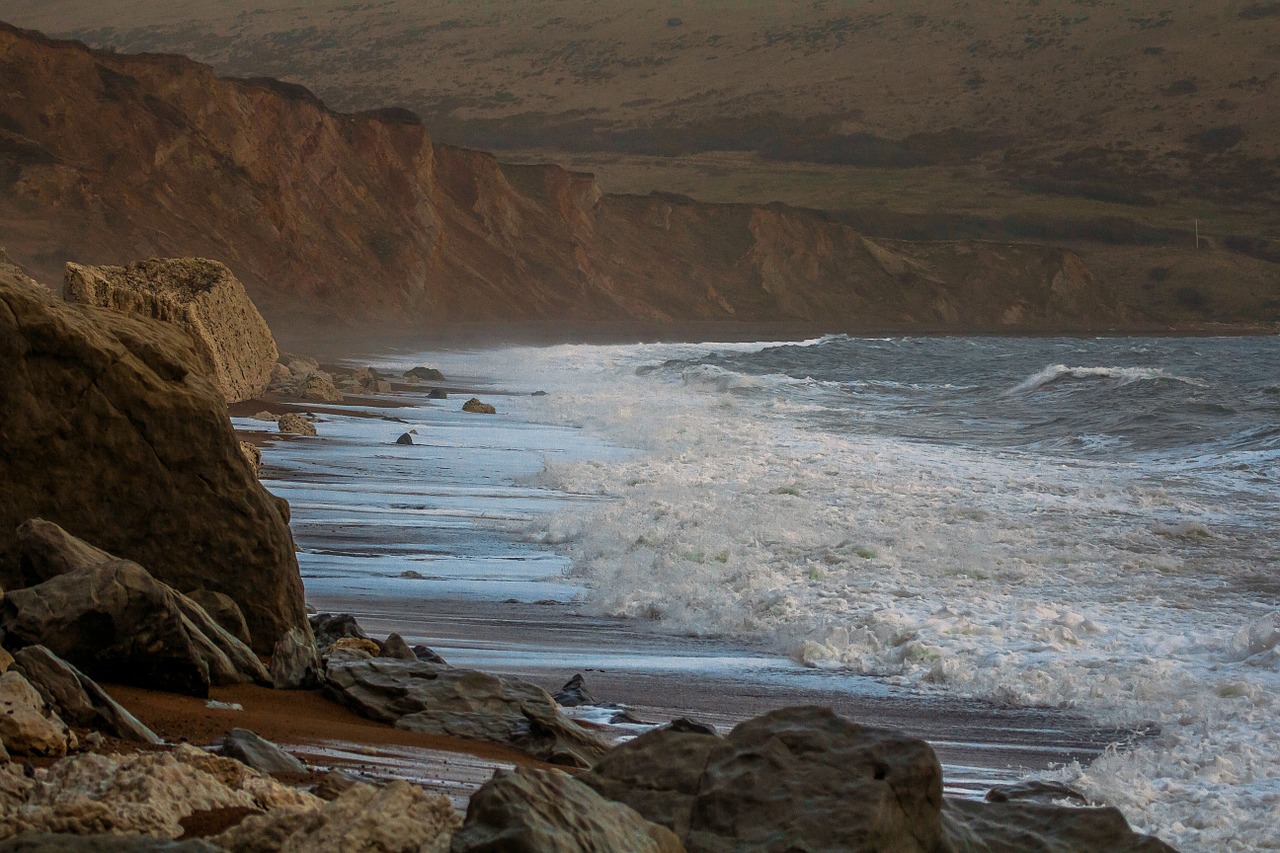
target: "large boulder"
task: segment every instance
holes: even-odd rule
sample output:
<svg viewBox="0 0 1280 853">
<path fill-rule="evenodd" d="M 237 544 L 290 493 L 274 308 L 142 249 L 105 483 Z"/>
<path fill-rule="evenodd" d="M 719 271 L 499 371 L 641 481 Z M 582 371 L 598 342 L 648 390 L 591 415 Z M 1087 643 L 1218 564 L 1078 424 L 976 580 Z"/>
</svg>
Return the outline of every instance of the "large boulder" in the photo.
<svg viewBox="0 0 1280 853">
<path fill-rule="evenodd" d="M 684 853 L 684 847 L 669 829 L 647 821 L 627 805 L 606 800 L 590 788 L 562 772 L 518 768 L 513 771 L 500 771 L 470 798 L 463 828 L 454 835 L 450 853 L 484 853 L 501 850 L 507 853 L 593 853 L 597 851 L 627 851 L 631 853 Z"/>
<path fill-rule="evenodd" d="M 577 767 L 590 767 L 609 750 L 605 742 L 564 715 L 545 690 L 521 680 L 423 662 L 335 653 L 330 658 L 326 673 L 326 691 L 338 701 L 364 715 L 412 731 L 471 739 L 513 746 L 547 762 Z"/>
<path fill-rule="evenodd" d="M 9 645 L 43 645 L 55 654 L 103 680 L 206 696 L 210 685 L 255 681 L 268 682 L 269 677 L 252 651 L 219 627 L 198 605 L 155 579 L 137 564 L 123 560 L 113 560 L 100 565 L 63 574 L 35 586 L 8 592 L 0 602 L 0 624 Z"/>
<path fill-rule="evenodd" d="M 307 628 L 302 588 L 288 522 L 288 505 L 263 489 L 243 455 L 227 415 L 225 400 L 207 377 L 187 335 L 171 325 L 110 310 L 63 302 L 12 267 L 0 267 L 0 448 L 0 588 L 15 589 L 43 578 L 25 578 L 17 554 L 17 526 L 31 518 L 44 518 L 111 554 L 138 562 L 159 579 L 180 590 L 202 587 L 231 595 L 244 612 L 256 651 L 267 655 L 288 627 Z"/>
<path fill-rule="evenodd" d="M 65 300 L 119 310 L 174 324 L 190 335 L 200 365 L 229 403 L 259 398 L 267 387 L 279 353 L 268 326 L 235 276 L 220 262 L 197 258 L 143 260 L 126 266 L 86 266 L 69 262 L 66 267 L 64 282 Z"/>
<path fill-rule="evenodd" d="M 77 726 L 99 728 L 118 738 L 142 743 L 157 744 L 161 742 L 158 736 L 112 699 L 97 683 L 40 644 L 21 649 L 15 656 L 14 669 L 22 673 L 63 720 Z"/>
<path fill-rule="evenodd" d="M 784 708 L 738 725 L 727 737 L 670 730 L 654 730 L 616 748 L 580 779 L 606 798 L 627 804 L 649 820 L 674 830 L 691 853 L 741 853 L 778 850 L 894 851 L 898 853 L 958 853 L 962 851 L 1072 853 L 1103 850 L 1130 853 L 1166 853 L 1171 850 L 1160 841 L 1133 833 L 1115 810 L 1071 808 L 1022 803 L 987 804 L 958 801 L 943 803 L 941 766 L 929 744 L 899 732 L 858 725 L 823 707 Z"/>
</svg>

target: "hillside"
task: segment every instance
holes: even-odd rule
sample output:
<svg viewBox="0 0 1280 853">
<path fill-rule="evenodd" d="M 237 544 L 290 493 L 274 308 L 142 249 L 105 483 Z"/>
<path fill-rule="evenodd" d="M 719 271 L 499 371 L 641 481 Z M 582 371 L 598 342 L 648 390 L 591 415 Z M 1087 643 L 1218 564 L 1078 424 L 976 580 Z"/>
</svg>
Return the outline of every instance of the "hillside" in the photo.
<svg viewBox="0 0 1280 853">
<path fill-rule="evenodd" d="M 824 211 L 872 236 L 905 239 L 968 238 L 1050 242 L 1080 254 L 1126 300 L 1148 316 L 1177 324 L 1247 317 L 1280 320 L 1273 292 L 1280 277 L 1280 115 L 1267 107 L 1280 83 L 1280 3 L 1258 0 L 1195 3 L 1190 0 L 1021 0 L 977 6 L 957 0 L 873 0 L 770 4 L 710 0 L 663 5 L 537 0 L 521 3 L 384 0 L 377 2 L 238 0 L 216 4 L 174 0 L 104 4 L 75 0 L 6 0 L 7 20 L 121 51 L 153 50 L 187 54 L 228 75 L 278 77 L 306 85 L 336 109 L 355 111 L 397 104 L 419 113 L 437 141 L 497 151 L 503 160 L 559 164 L 594 173 L 605 192 L 643 194 L 656 190 L 729 203 L 780 202 Z M 1196 253 L 1196 227 L 1214 254 Z"/>
</svg>

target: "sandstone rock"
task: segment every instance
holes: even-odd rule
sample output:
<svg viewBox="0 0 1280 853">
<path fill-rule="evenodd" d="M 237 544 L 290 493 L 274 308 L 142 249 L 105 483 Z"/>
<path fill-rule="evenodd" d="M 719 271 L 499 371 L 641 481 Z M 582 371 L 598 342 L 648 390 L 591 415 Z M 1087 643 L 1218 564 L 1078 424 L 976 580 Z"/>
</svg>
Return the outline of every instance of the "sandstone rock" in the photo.
<svg viewBox="0 0 1280 853">
<path fill-rule="evenodd" d="M 273 686 L 277 689 L 310 689 L 319 685 L 322 680 L 322 667 L 315 641 L 311 635 L 298 629 L 293 629 L 280 639 L 272 655 L 270 671 Z"/>
<path fill-rule="evenodd" d="M 267 678 L 253 652 L 221 629 L 196 604 L 155 579 L 134 562 L 116 560 L 93 567 L 69 572 L 35 586 L 9 592 L 0 603 L 0 624 L 13 643 L 44 645 L 55 654 L 105 680 L 207 696 L 210 683 L 234 683 Z"/>
<path fill-rule="evenodd" d="M 240 608 L 230 596 L 216 591 L 201 588 L 187 592 L 187 597 L 198 605 L 222 628 L 247 646 L 252 642 L 243 613 Z"/>
<path fill-rule="evenodd" d="M 1112 851 L 1169 853 L 1170 849 L 1157 840 L 1134 834 L 1116 810 L 1066 808 L 1023 803 L 988 804 L 957 800 L 943 801 L 940 764 L 928 744 L 897 732 L 858 725 L 822 708 L 786 708 L 740 724 L 725 738 L 668 730 L 654 730 L 616 748 L 580 780 L 607 798 L 628 804 L 646 818 L 674 830 L 691 853 L 787 849 L 889 851 L 932 853 L 1043 851 L 1050 853 Z"/>
<path fill-rule="evenodd" d="M 400 435 L 396 440 L 396 444 L 401 445 L 413 445 L 414 443 L 411 435 L 407 432 Z"/>
<path fill-rule="evenodd" d="M 438 369 L 422 366 L 418 366 L 405 371 L 403 375 L 408 378 L 426 381 L 444 381 L 445 377 Z"/>
<path fill-rule="evenodd" d="M 367 635 L 359 625 L 355 617 L 350 614 L 332 614 L 327 613 L 310 616 L 309 621 L 315 635 L 317 645 L 322 649 L 329 647 L 337 640 L 344 637 L 352 637 L 364 639 L 368 639 Z"/>
<path fill-rule="evenodd" d="M 381 394 L 393 392 L 393 387 L 390 382 L 379 378 L 374 380 L 368 387 L 368 390 Z"/>
<path fill-rule="evenodd" d="M 298 395 L 300 399 L 312 402 L 342 402 L 344 398 L 343 394 L 336 386 L 331 375 L 323 371 L 318 370 L 305 377 L 298 389 Z"/>
<path fill-rule="evenodd" d="M 670 721 L 663 729 L 675 732 L 692 733 L 719 737 L 721 733 L 712 725 L 686 717 L 680 717 Z"/>
<path fill-rule="evenodd" d="M 304 811 L 279 811 L 251 817 L 212 840 L 219 848 L 235 853 L 351 853 L 355 851 L 381 851 L 385 853 L 447 853 L 453 832 L 460 823 L 447 798 L 428 794 L 404 781 L 395 781 L 381 787 L 362 784 L 352 785 L 333 801 Z"/>
<path fill-rule="evenodd" d="M 448 392 L 443 389 L 436 388 L 430 390 L 428 393 L 428 399 L 448 399 Z"/>
<path fill-rule="evenodd" d="M 297 413 L 290 412 L 280 416 L 278 423 L 278 430 L 283 433 L 290 433 L 307 436 L 313 436 L 317 435 L 316 427 L 310 422 Z"/>
<path fill-rule="evenodd" d="M 4 760 L 0 762 L 0 814 L 12 813 L 26 803 L 36 783 L 33 776 L 28 776 L 22 764 L 14 763 L 9 763 L 7 754 L 0 744 L 0 751 L 4 756 Z"/>
<path fill-rule="evenodd" d="M 92 567 L 116 559 L 114 556 L 68 533 L 56 524 L 37 518 L 26 520 L 16 530 L 16 549 L 21 573 L 27 584 L 39 583 L 74 570 Z"/>
<path fill-rule="evenodd" d="M 258 650 L 266 654 L 289 626 L 306 626 L 301 585 L 285 503 L 267 492 L 244 464 L 223 398 L 205 376 L 188 337 L 171 325 L 109 310 L 63 303 L 10 268 L 0 268 L 0 405 L 5 448 L 0 465 L 0 586 L 10 589 L 26 585 L 14 554 L 17 525 L 31 518 L 44 518 L 111 554 L 140 562 L 157 578 L 181 590 L 204 587 L 226 593 L 241 605 Z"/>
<path fill-rule="evenodd" d="M 290 354 L 286 356 L 286 362 L 289 373 L 289 378 L 302 379 L 319 370 L 319 365 L 318 361 L 310 357 Z"/>
<path fill-rule="evenodd" d="M 274 744 L 262 738 L 252 731 L 242 728 L 234 728 L 225 736 L 218 750 L 219 755 L 237 760 L 253 769 L 265 774 L 282 773 L 305 773 L 307 768 L 301 761 Z"/>
<path fill-rule="evenodd" d="M 239 281 L 223 264 L 203 258 L 145 260 L 124 267 L 67 265 L 64 283 L 64 297 L 69 301 L 95 305 L 133 313 L 174 324 L 190 335 L 201 367 L 231 403 L 260 397 L 268 384 L 278 351 L 269 329 Z"/>
<path fill-rule="evenodd" d="M 77 746 L 77 739 L 57 715 L 47 709 L 43 698 L 20 672 L 11 670 L 0 675 L 0 740 L 9 752 L 23 755 L 44 756 L 60 756 Z"/>
<path fill-rule="evenodd" d="M 342 793 L 359 783 L 359 780 L 349 773 L 340 769 L 333 769 L 324 774 L 315 787 L 314 792 L 317 797 L 326 801 L 336 800 Z"/>
<path fill-rule="evenodd" d="M 269 381 L 273 383 L 287 381 L 293 378 L 292 370 L 283 364 L 278 362 L 272 366 Z"/>
<path fill-rule="evenodd" d="M 330 657 L 326 673 L 326 691 L 334 698 L 369 718 L 394 724 L 397 728 L 511 745 L 547 762 L 579 767 L 591 766 L 605 754 L 609 745 L 565 716 L 544 690 L 526 682 L 470 670 L 448 668 L 429 663 L 378 658 L 363 660 L 342 659 L 335 655 Z"/>
<path fill-rule="evenodd" d="M 218 849 L 204 839 L 190 839 L 178 841 L 137 834 L 84 836 L 64 833 L 29 832 L 0 841 L 0 853 L 219 853 Z"/>
<path fill-rule="evenodd" d="M 265 410 L 256 413 L 250 417 L 250 419 L 264 422 L 277 423 L 280 416 Z"/>
<path fill-rule="evenodd" d="M 413 651 L 418 660 L 443 666 L 448 666 L 446 660 L 432 649 L 424 645 L 414 645 Z"/>
<path fill-rule="evenodd" d="M 196 811 L 231 808 L 298 810 L 317 807 L 321 801 L 230 760 L 210 755 L 188 744 L 181 744 L 171 752 L 113 756 L 84 753 L 55 763 L 30 789 L 24 805 L 0 814 L 0 838 L 36 831 L 92 835 L 107 833 L 137 833 L 162 838 L 176 838 L 184 834 L 180 821 Z"/>
<path fill-rule="evenodd" d="M 76 726 L 102 728 L 114 737 L 141 743 L 156 744 L 161 742 L 159 737 L 129 712 L 117 703 L 95 682 L 72 665 L 59 658 L 42 645 L 35 645 L 20 650 L 15 657 L 15 666 L 38 691 L 46 702 L 53 707 L 61 718 Z"/>
<path fill-rule="evenodd" d="M 336 651 L 351 650 L 363 652 L 373 657 L 381 656 L 382 649 L 374 640 L 364 638 L 344 637 L 335 641 L 329 648 L 330 652 Z"/>
<path fill-rule="evenodd" d="M 513 771 L 500 771 L 471 798 L 463 828 L 454 835 L 450 853 L 477 853 L 502 850 L 511 853 L 594 853 L 598 851 L 628 851 L 632 853 L 683 853 L 684 847 L 670 830 L 645 820 L 630 807 L 604 799 L 592 789 L 561 772 L 519 768 Z"/>
<path fill-rule="evenodd" d="M 6 650 L 0 647 L 0 673 L 7 672 L 14 662 L 13 655 Z"/>
<path fill-rule="evenodd" d="M 391 633 L 381 647 L 379 656 L 385 658 L 416 661 L 419 659 L 412 649 L 408 646 L 400 635 L 396 633 Z"/>
<path fill-rule="evenodd" d="M 581 674 L 575 674 L 560 690 L 553 694 L 555 701 L 563 707 L 576 707 L 582 705 L 592 705 L 597 702 L 585 684 L 585 680 Z"/>
<path fill-rule="evenodd" d="M 255 476 L 260 476 L 261 472 L 261 468 L 262 454 L 260 448 L 251 442 L 240 440 L 239 445 L 242 455 L 249 464 Z"/>
<path fill-rule="evenodd" d="M 496 414 L 496 408 L 490 404 L 484 403 L 476 398 L 471 398 L 463 404 L 462 410 L 470 413 L 489 414 Z"/>
</svg>

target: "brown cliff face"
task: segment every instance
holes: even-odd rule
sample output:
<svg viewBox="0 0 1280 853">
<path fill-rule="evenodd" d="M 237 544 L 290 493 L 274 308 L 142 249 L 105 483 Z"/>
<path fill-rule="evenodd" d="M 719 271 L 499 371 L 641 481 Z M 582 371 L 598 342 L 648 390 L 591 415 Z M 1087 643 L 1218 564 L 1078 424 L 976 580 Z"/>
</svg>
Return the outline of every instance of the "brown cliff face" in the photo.
<svg viewBox="0 0 1280 853">
<path fill-rule="evenodd" d="M 899 328 L 921 330 L 1095 328 L 1123 321 L 1122 312 L 1070 252 L 1034 245 L 875 242 L 811 212 L 774 206 L 710 205 L 676 197 L 604 195 L 591 176 L 543 166 L 511 166 L 480 152 L 433 145 L 426 129 L 407 113 L 393 110 L 352 116 L 332 113 L 299 86 L 219 79 L 208 67 L 177 57 L 114 55 L 0 26 L 0 243 L 38 272 L 56 278 L 66 260 L 106 263 L 156 255 L 215 257 L 226 261 L 270 318 L 304 311 L 315 317 L 407 318 L 410 322 L 472 320 L 794 321 L 843 330 Z"/>
</svg>

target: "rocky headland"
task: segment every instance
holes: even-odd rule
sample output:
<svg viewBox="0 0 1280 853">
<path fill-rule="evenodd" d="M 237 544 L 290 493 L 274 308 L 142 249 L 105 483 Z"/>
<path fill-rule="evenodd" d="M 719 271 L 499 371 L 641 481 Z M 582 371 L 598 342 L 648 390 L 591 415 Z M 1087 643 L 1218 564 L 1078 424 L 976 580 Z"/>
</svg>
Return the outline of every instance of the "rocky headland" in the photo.
<svg viewBox="0 0 1280 853">
<path fill-rule="evenodd" d="M 0 24 L 0 242 L 39 276 L 56 277 L 67 260 L 116 264 L 133 257 L 194 255 L 224 259 L 269 318 L 335 323 L 379 322 L 407 328 L 462 321 L 555 321 L 563 334 L 568 324 L 606 321 L 796 323 L 829 331 L 879 330 L 1016 332 L 1124 328 L 1132 323 L 1127 310 L 1072 251 L 1030 243 L 967 241 L 920 242 L 872 239 L 824 214 L 780 205 L 708 204 L 677 195 L 610 195 L 591 176 L 552 166 L 508 165 L 483 152 L 434 144 L 428 129 L 407 110 L 337 114 L 300 86 L 269 80 L 222 79 L 205 66 L 176 56 L 114 54 Z M 113 274 L 116 294 L 128 274 Z"/>
</svg>

